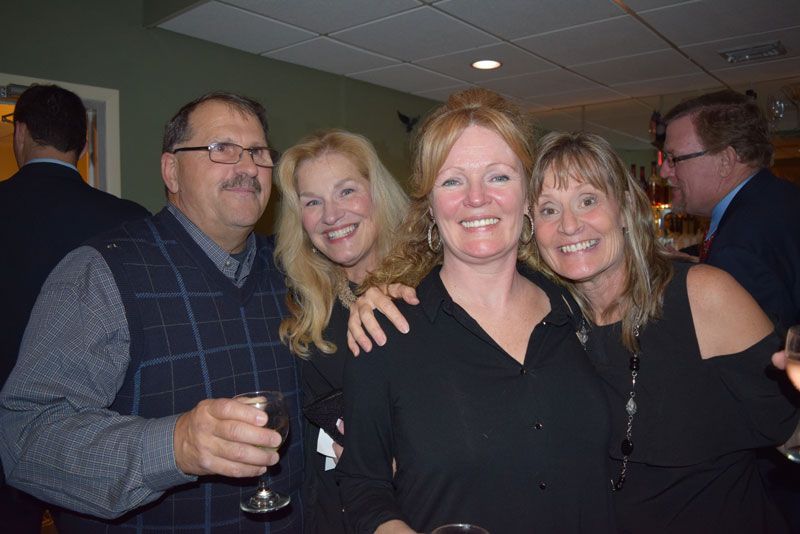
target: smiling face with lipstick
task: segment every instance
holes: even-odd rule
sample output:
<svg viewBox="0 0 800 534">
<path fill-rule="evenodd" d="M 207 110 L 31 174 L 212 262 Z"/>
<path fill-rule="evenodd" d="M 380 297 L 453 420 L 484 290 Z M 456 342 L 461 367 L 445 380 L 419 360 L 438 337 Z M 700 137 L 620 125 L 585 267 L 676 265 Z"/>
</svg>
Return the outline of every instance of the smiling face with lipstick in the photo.
<svg viewBox="0 0 800 534">
<path fill-rule="evenodd" d="M 343 154 L 328 151 L 316 158 L 305 161 L 297 167 L 297 188 L 300 200 L 302 225 L 314 247 L 331 261 L 343 267 L 349 281 L 360 283 L 368 271 L 374 267 L 377 261 L 377 240 L 378 228 L 373 216 L 374 212 L 370 184 L 351 160 Z"/>
<path fill-rule="evenodd" d="M 621 288 L 626 278 L 624 270 L 624 243 L 623 226 L 619 206 L 615 199 L 588 182 L 572 177 L 559 180 L 552 168 L 545 172 L 543 185 L 536 204 L 535 213 L 536 240 L 543 260 L 560 276 L 578 283 L 592 286 Z"/>
<path fill-rule="evenodd" d="M 513 264 L 517 261 L 517 250 L 523 226 L 523 214 L 527 212 L 525 174 L 522 163 L 502 137 L 492 130 L 476 125 L 469 125 L 453 145 L 436 178 L 430 195 L 431 215 L 436 222 L 443 245 L 444 265 L 449 268 L 449 257 L 461 263 L 480 264 L 503 261 Z"/>
</svg>

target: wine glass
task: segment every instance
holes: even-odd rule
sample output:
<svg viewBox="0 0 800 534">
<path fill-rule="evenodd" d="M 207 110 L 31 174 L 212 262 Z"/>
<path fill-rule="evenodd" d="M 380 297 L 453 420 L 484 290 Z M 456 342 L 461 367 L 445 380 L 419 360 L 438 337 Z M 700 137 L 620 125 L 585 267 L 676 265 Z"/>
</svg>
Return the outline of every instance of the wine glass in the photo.
<svg viewBox="0 0 800 534">
<path fill-rule="evenodd" d="M 797 369 L 800 368 L 800 325 L 796 325 L 789 328 L 787 334 L 785 348 L 786 357 L 787 373 L 797 373 Z M 786 447 L 782 446 L 780 448 L 787 458 L 793 462 L 800 463 L 800 447 Z"/>
<path fill-rule="evenodd" d="M 449 524 L 438 527 L 431 532 L 431 534 L 489 534 L 488 531 L 479 526 L 462 523 L 458 523 L 456 524 Z"/>
<path fill-rule="evenodd" d="M 255 391 L 238 395 L 233 398 L 253 406 L 265 412 L 269 418 L 266 427 L 277 431 L 282 437 L 282 445 L 286 439 L 289 429 L 289 412 L 283 393 L 276 391 Z M 241 502 L 240 507 L 242 511 L 253 513 L 265 513 L 283 508 L 290 503 L 290 497 L 282 495 L 268 488 L 266 484 L 266 472 L 259 479 L 259 483 L 255 493 Z"/>
</svg>

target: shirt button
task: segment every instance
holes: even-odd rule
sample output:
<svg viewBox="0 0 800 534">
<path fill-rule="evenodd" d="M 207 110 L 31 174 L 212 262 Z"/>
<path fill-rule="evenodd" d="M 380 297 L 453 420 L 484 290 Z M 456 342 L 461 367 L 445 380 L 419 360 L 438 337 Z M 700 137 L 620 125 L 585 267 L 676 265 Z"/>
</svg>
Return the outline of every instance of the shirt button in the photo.
<svg viewBox="0 0 800 534">
<path fill-rule="evenodd" d="M 226 259 L 225 264 L 226 267 L 231 265 L 231 261 Z"/>
<path fill-rule="evenodd" d="M 521 369 L 520 367 L 520 375 L 526 375 L 528 372 L 526 368 L 522 367 Z"/>
<path fill-rule="evenodd" d="M 543 491 L 546 490 L 547 486 L 548 485 L 544 482 L 540 482 L 539 485 L 539 489 Z"/>
<path fill-rule="evenodd" d="M 541 422 L 537 422 L 533 425 L 535 429 L 540 430 L 543 428 L 543 424 Z"/>
</svg>

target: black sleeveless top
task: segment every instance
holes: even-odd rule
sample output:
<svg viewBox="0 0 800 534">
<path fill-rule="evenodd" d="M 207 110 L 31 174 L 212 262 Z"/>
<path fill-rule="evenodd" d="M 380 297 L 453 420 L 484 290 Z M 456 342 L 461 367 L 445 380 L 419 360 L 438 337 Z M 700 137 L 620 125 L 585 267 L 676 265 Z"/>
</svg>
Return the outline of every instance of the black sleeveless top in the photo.
<svg viewBox="0 0 800 534">
<path fill-rule="evenodd" d="M 783 520 L 766 496 L 756 466 L 754 448 L 773 446 L 783 442 L 792 432 L 797 421 L 795 405 L 784 395 L 785 375 L 770 366 L 770 357 L 780 346 L 780 339 L 773 333 L 740 353 L 703 360 L 700 354 L 687 294 L 686 277 L 691 264 L 675 263 L 675 273 L 666 290 L 662 319 L 647 325 L 640 332 L 641 364 L 636 387 L 637 412 L 633 423 L 632 438 L 635 448 L 630 460 L 624 489 L 614 494 L 620 531 L 626 533 L 778 533 L 788 531 Z M 625 406 L 631 388 L 630 353 L 620 341 L 620 322 L 606 326 L 592 326 L 588 348 L 592 360 L 604 383 L 611 407 L 612 433 L 610 456 L 616 461 L 618 474 L 622 456 L 619 445 L 623 438 L 627 421 Z"/>
</svg>

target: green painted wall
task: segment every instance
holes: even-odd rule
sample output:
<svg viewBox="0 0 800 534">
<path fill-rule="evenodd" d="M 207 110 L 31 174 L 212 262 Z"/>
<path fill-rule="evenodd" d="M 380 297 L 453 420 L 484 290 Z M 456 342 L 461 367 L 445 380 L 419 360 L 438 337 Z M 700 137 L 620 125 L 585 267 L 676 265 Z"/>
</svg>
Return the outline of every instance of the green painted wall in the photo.
<svg viewBox="0 0 800 534">
<path fill-rule="evenodd" d="M 266 106 L 270 117 L 272 142 L 279 149 L 286 149 L 305 134 L 322 127 L 341 127 L 362 133 L 374 142 L 382 159 L 399 180 L 405 181 L 409 174 L 408 137 L 396 114 L 397 109 L 410 116 L 422 115 L 435 106 L 436 102 L 342 77 L 272 60 L 155 28 L 143 27 L 143 0 L 25 0 L 4 3 L 2 10 L 4 51 L 0 56 L 0 72 L 117 89 L 120 94 L 122 196 L 139 202 L 152 211 L 160 209 L 164 200 L 159 168 L 161 135 L 164 123 L 184 103 L 209 90 L 229 90 L 256 98 Z M 259 225 L 260 230 L 269 231 L 276 197 Z"/>
</svg>

